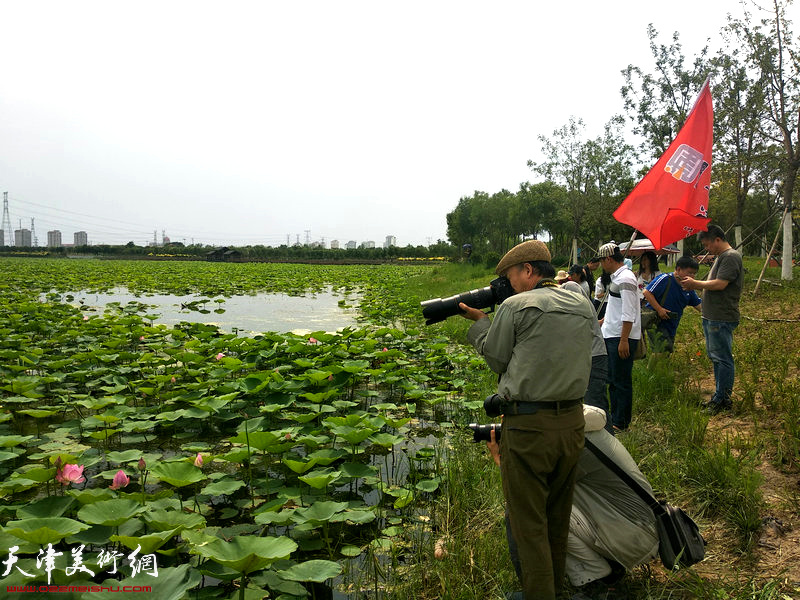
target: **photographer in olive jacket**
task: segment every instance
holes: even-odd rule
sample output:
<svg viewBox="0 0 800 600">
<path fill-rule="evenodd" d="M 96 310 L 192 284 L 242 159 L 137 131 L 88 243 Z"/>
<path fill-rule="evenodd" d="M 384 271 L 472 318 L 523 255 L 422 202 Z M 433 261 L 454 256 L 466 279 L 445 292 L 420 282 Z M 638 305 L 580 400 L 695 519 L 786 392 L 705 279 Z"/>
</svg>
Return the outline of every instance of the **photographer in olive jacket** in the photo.
<svg viewBox="0 0 800 600">
<path fill-rule="evenodd" d="M 543 241 L 531 240 L 515 246 L 498 263 L 496 273 L 508 278 L 516 294 L 503 301 L 491 322 L 483 311 L 460 304 L 465 317 L 476 322 L 469 328 L 468 339 L 499 376 L 498 392 L 505 400 L 500 448 L 503 489 L 514 538 L 518 545 L 525 599 L 553 600 L 564 584 L 568 532 L 577 464 L 583 445 L 584 422 L 582 400 L 589 381 L 594 313 L 583 297 L 558 287 L 553 278 L 555 272 L 550 262 L 550 253 Z"/>
</svg>

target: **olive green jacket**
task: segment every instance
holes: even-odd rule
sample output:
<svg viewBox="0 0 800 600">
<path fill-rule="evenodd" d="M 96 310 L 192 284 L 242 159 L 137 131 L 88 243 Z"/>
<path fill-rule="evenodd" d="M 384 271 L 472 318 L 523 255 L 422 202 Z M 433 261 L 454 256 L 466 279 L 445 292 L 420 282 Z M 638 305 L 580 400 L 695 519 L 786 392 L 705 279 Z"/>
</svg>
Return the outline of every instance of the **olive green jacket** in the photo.
<svg viewBox="0 0 800 600">
<path fill-rule="evenodd" d="M 590 304 L 578 294 L 556 287 L 541 287 L 509 297 L 499 306 L 494 319 L 480 319 L 471 326 L 467 335 L 469 341 L 485 359 L 492 370 L 501 375 L 497 392 L 511 401 L 526 402 L 536 401 L 540 402 L 582 399 L 587 388 L 591 366 L 592 328 L 596 318 Z"/>
</svg>

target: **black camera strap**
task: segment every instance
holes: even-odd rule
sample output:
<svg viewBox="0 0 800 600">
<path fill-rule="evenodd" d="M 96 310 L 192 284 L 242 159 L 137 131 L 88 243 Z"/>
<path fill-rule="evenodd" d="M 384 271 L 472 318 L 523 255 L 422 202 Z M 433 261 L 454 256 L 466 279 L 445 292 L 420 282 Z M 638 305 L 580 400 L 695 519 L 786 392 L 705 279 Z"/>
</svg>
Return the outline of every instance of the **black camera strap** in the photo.
<svg viewBox="0 0 800 600">
<path fill-rule="evenodd" d="M 662 505 L 644 488 L 587 438 L 584 438 L 584 443 L 595 456 L 624 482 L 647 504 L 657 517 L 667 513 Z"/>
</svg>

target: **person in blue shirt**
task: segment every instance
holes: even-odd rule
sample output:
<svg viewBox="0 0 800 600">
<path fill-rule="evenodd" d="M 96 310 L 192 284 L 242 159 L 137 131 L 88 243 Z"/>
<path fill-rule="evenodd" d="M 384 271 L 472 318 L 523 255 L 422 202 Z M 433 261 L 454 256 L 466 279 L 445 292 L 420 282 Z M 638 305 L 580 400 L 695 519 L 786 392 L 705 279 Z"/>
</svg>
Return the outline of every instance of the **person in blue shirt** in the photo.
<svg viewBox="0 0 800 600">
<path fill-rule="evenodd" d="M 692 278 L 696 276 L 699 266 L 698 262 L 690 256 L 683 256 L 677 261 L 674 273 L 665 273 L 660 275 L 648 284 L 642 292 L 647 303 L 645 307 L 656 311 L 660 319 L 656 327 L 647 329 L 647 334 L 651 347 L 655 352 L 664 351 L 671 353 L 674 347 L 674 340 L 683 311 L 686 306 L 699 307 L 701 300 L 694 291 L 685 291 L 681 286 L 681 282 L 688 277 Z"/>
</svg>

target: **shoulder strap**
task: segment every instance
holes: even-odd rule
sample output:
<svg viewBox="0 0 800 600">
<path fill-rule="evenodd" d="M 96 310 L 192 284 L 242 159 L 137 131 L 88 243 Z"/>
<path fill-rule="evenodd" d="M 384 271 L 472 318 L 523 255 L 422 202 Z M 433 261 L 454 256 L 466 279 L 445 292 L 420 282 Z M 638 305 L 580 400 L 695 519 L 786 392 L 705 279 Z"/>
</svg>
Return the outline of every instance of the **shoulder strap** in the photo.
<svg viewBox="0 0 800 600">
<path fill-rule="evenodd" d="M 655 498 L 637 482 L 614 462 L 603 452 L 587 438 L 584 438 L 584 443 L 595 456 L 633 490 L 653 511 L 656 516 L 665 514 L 665 510 Z"/>
<path fill-rule="evenodd" d="M 659 301 L 659 303 L 663 308 L 663 303 L 669 291 L 671 286 L 674 279 L 674 275 L 672 274 L 668 274 L 668 280 L 667 285 Z"/>
</svg>

